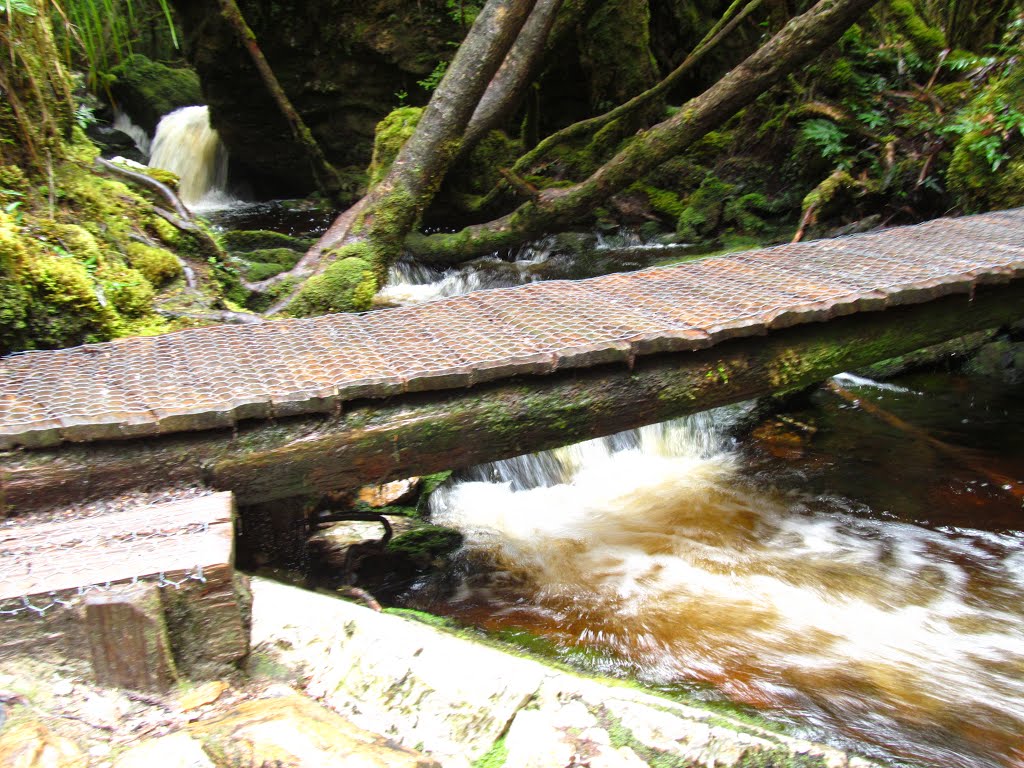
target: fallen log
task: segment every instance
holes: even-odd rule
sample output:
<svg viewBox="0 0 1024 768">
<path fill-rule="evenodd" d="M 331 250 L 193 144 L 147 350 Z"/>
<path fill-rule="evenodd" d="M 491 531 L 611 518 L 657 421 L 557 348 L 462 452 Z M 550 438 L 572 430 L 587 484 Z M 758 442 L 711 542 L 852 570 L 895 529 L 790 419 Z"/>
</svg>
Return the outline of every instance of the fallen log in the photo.
<svg viewBox="0 0 1024 768">
<path fill-rule="evenodd" d="M 645 356 L 629 368 L 621 363 L 447 391 L 404 394 L 383 400 L 352 401 L 343 413 L 244 423 L 238 428 L 46 449 L 0 452 L 0 503 L 10 515 L 135 489 L 193 486 L 234 491 L 241 505 L 349 488 L 489 461 L 563 445 L 775 392 L 799 388 L 832 375 L 1024 317 L 1024 283 L 979 286 L 971 297 L 949 296 L 921 304 L 870 312 L 773 331 L 766 336 L 729 340 L 706 350 Z"/>
</svg>

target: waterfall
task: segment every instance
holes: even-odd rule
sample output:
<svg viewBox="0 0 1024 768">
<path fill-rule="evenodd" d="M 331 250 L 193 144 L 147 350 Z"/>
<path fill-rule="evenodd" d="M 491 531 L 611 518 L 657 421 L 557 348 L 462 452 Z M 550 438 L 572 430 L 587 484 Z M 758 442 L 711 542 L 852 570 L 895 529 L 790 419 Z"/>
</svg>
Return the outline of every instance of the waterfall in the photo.
<svg viewBox="0 0 1024 768">
<path fill-rule="evenodd" d="M 190 106 L 179 109 L 164 116 L 158 124 L 153 142 L 149 166 L 173 171 L 179 178 L 179 194 L 184 202 L 192 208 L 204 201 L 225 199 L 228 155 L 215 130 L 210 125 L 207 106 Z"/>
</svg>

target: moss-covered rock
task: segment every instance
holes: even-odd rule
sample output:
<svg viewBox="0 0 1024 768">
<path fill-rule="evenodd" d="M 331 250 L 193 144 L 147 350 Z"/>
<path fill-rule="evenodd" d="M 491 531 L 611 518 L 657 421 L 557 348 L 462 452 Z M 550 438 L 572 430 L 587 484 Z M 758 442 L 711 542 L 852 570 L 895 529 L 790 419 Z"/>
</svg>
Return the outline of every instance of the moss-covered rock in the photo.
<svg viewBox="0 0 1024 768">
<path fill-rule="evenodd" d="M 423 525 L 392 539 L 387 546 L 388 555 L 401 557 L 408 560 L 417 568 L 429 568 L 438 560 L 447 558 L 462 545 L 464 538 L 460 532 L 446 527 L 434 525 Z"/>
<path fill-rule="evenodd" d="M 231 253 L 249 253 L 261 250 L 283 248 L 303 252 L 312 244 L 311 240 L 296 237 L 268 230 L 230 230 L 219 235 L 223 248 Z"/>
<path fill-rule="evenodd" d="M 110 71 L 114 78 L 109 84 L 109 90 L 115 101 L 133 120 L 151 135 L 155 132 L 156 126 L 162 116 L 181 107 L 204 103 L 197 74 L 189 68 L 172 68 L 162 63 L 153 61 L 141 54 L 132 54 Z"/>
<path fill-rule="evenodd" d="M 677 235 L 684 240 L 696 240 L 711 233 L 721 224 L 726 203 L 735 190 L 735 185 L 724 181 L 713 174 L 709 174 L 694 193 L 687 198 L 685 207 L 678 218 L 676 225 Z"/>
<path fill-rule="evenodd" d="M 138 271 L 153 287 L 159 288 L 182 275 L 182 267 L 178 258 L 172 253 L 166 249 L 137 242 L 131 242 L 126 247 L 126 253 L 129 263 L 133 269 Z"/>
<path fill-rule="evenodd" d="M 132 319 L 139 318 L 152 312 L 155 293 L 153 286 L 141 271 L 112 261 L 97 270 L 96 277 L 105 298 L 122 317 Z"/>
<path fill-rule="evenodd" d="M 322 273 L 308 279 L 291 304 L 290 311 L 298 317 L 333 312 L 353 312 L 370 310 L 377 287 L 372 249 L 365 242 L 344 247 L 337 253 L 337 259 Z"/>
</svg>

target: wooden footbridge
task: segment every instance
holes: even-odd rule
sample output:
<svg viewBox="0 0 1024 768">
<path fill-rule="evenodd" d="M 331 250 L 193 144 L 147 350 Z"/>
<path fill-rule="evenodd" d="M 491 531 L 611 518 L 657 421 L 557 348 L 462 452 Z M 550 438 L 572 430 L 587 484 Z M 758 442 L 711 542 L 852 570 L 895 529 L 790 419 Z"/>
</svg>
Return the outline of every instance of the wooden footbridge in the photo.
<svg viewBox="0 0 1024 768">
<path fill-rule="evenodd" d="M 59 350 L 16 354 L 0 360 L 0 490 L 9 510 L 102 493 L 140 482 L 194 484 L 235 491 L 243 503 L 361 484 L 532 451 L 814 381 L 828 375 L 1024 316 L 1024 208 L 828 240 L 788 245 L 580 281 L 555 281 L 481 292 L 405 308 L 240 326 L 218 326 Z"/>
</svg>

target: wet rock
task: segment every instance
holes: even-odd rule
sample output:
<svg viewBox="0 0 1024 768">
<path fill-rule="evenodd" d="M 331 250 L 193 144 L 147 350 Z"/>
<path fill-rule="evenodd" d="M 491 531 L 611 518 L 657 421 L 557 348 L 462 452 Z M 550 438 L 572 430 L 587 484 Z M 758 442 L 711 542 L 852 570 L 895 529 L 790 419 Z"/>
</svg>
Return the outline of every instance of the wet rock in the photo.
<svg viewBox="0 0 1024 768">
<path fill-rule="evenodd" d="M 215 721 L 195 725 L 190 728 L 191 735 L 202 742 L 207 752 L 221 765 L 254 766 L 277 766 L 281 768 L 304 768 L 311 765 L 320 768 L 430 768 L 439 764 L 410 749 L 400 747 L 377 735 L 358 728 L 336 714 L 298 695 L 243 703 L 225 716 Z"/>
<path fill-rule="evenodd" d="M 54 734 L 40 722 L 32 720 L 7 725 L 0 733 L 0 768 L 84 768 L 88 762 L 86 757 L 79 747 L 68 739 Z"/>
<path fill-rule="evenodd" d="M 410 478 L 380 485 L 363 487 L 357 494 L 357 501 L 362 502 L 373 508 L 378 508 L 386 506 L 407 504 L 414 500 L 421 487 L 421 478 Z"/>
<path fill-rule="evenodd" d="M 113 764 L 113 768 L 214 768 L 215 765 L 203 748 L 201 742 L 185 733 L 181 732 L 162 737 L 145 741 L 121 754 Z"/>
<path fill-rule="evenodd" d="M 1024 342 L 1015 342 L 1008 339 L 1000 339 L 989 343 L 980 348 L 965 366 L 965 370 L 970 373 L 1002 381 L 1008 384 L 1018 384 L 1024 381 Z"/>
<path fill-rule="evenodd" d="M 259 579 L 254 579 L 254 651 L 263 663 L 290 670 L 310 694 L 360 726 L 375 730 L 404 745 L 416 745 L 448 766 L 465 766 L 503 751 L 505 766 L 578 766 L 628 768 L 644 765 L 696 765 L 737 766 L 794 764 L 835 768 L 872 765 L 833 749 L 778 734 L 721 715 L 630 689 L 582 678 L 468 640 L 427 625 Z M 496 743 L 508 727 L 503 746 Z"/>
</svg>

